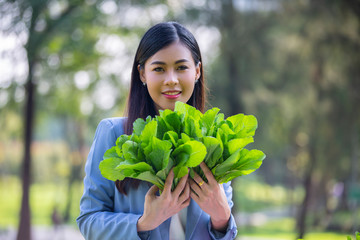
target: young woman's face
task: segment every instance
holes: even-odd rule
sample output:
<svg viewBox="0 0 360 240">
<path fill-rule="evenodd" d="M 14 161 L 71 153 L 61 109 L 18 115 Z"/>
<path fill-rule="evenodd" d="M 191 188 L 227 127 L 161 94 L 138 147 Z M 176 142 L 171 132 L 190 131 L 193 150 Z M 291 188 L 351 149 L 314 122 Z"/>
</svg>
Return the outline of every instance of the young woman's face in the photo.
<svg viewBox="0 0 360 240">
<path fill-rule="evenodd" d="M 144 68 L 138 68 L 139 70 L 141 81 L 146 83 L 148 91 L 154 103 L 157 110 L 174 109 L 176 100 L 186 103 L 190 98 L 194 89 L 196 79 L 199 79 L 200 75 L 200 63 L 195 66 L 194 60 L 189 49 L 180 42 L 178 41 L 160 50 L 146 61 Z"/>
</svg>

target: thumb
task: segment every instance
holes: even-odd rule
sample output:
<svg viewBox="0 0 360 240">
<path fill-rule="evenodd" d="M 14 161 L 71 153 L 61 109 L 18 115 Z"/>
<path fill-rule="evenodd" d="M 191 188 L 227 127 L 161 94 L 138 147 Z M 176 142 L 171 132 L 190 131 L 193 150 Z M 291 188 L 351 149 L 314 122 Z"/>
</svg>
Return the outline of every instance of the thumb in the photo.
<svg viewBox="0 0 360 240">
<path fill-rule="evenodd" d="M 155 185 L 153 185 L 148 191 L 146 195 L 147 195 L 147 196 L 152 198 L 156 196 L 156 192 L 160 189 Z"/>
</svg>

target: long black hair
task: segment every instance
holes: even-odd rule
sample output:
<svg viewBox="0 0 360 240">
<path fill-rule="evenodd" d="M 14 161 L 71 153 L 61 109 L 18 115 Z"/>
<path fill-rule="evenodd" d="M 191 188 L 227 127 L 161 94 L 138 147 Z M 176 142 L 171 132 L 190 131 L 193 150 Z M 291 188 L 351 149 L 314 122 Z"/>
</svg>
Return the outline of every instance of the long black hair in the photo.
<svg viewBox="0 0 360 240">
<path fill-rule="evenodd" d="M 125 133 L 130 135 L 132 133 L 133 123 L 137 118 L 141 118 L 145 119 L 149 115 L 153 117 L 158 114 L 153 101 L 149 94 L 146 86 L 144 86 L 140 78 L 138 67 L 143 68 L 147 60 L 160 50 L 168 46 L 177 41 L 181 42 L 185 46 L 189 49 L 192 55 L 195 65 L 202 63 L 202 59 L 200 49 L 196 40 L 192 33 L 179 23 L 175 22 L 167 22 L 157 24 L 152 27 L 145 33 L 140 42 L 133 62 L 131 79 L 130 92 L 128 98 L 126 113 L 127 119 L 125 126 Z M 206 99 L 206 89 L 202 64 L 200 64 L 200 76 L 195 85 L 193 93 L 187 103 L 188 104 L 193 106 L 202 112 L 204 112 Z M 116 181 L 116 185 L 119 191 L 126 194 L 125 186 L 138 186 L 138 181 L 125 178 L 123 181 Z"/>
</svg>

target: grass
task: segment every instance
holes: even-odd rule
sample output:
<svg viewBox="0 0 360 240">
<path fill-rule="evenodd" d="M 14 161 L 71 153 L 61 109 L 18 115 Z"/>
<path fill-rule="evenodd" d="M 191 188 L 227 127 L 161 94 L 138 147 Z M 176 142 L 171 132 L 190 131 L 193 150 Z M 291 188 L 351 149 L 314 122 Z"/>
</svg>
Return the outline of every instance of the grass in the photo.
<svg viewBox="0 0 360 240">
<path fill-rule="evenodd" d="M 18 219 L 21 199 L 21 188 L 18 178 L 2 178 L 0 182 L 0 195 L 2 196 L 0 199 L 0 211 L 1 215 L 0 222 L 0 226 L 14 226 L 18 223 Z"/>
<path fill-rule="evenodd" d="M 348 235 L 333 233 L 324 233 L 318 232 L 320 233 L 310 233 L 306 234 L 303 240 L 347 240 Z M 266 234 L 262 234 L 244 235 L 244 237 L 251 237 L 260 239 L 273 240 L 295 240 L 297 239 L 295 234 L 291 234 L 279 233 L 277 234 L 270 235 Z M 242 236 L 237 239 L 241 240 Z"/>
<path fill-rule="evenodd" d="M 236 209 L 242 211 L 246 210 L 255 212 L 265 209 L 287 205 L 292 203 L 288 199 L 287 189 L 279 186 L 272 186 L 260 183 L 252 178 L 244 179 L 241 179 L 233 184 L 235 205 L 240 204 L 242 205 Z M 45 183 L 36 183 L 31 185 L 31 199 L 30 199 L 32 218 L 32 224 L 50 226 L 51 224 L 51 215 L 54 207 L 58 207 L 60 214 L 64 211 L 67 198 L 67 189 L 66 182 L 47 182 Z M 21 199 L 21 183 L 19 179 L 15 177 L 2 177 L 0 180 L 0 230 L 4 228 L 11 227 L 16 228 L 18 224 Z M 239 226 L 238 230 L 239 234 L 239 240 L 243 237 L 251 237 L 256 239 L 296 240 L 296 234 L 293 230 L 295 229 L 295 221 L 291 218 L 281 218 L 283 219 L 271 220 L 260 226 Z M 353 236 L 353 234 L 341 234 L 329 232 L 317 232 L 313 231 L 306 234 L 304 240 L 347 240 L 347 236 Z M 71 213 L 71 224 L 75 224 L 75 220 L 79 213 L 79 203 L 82 192 L 82 183 L 80 182 L 73 186 L 72 193 L 73 195 Z M 293 195 L 302 195 L 301 191 L 295 191 Z M 342 221 L 346 216 L 341 216 Z"/>
<path fill-rule="evenodd" d="M 40 184 L 38 183 L 32 184 L 30 191 L 31 220 L 33 225 L 52 225 L 51 216 L 55 206 L 61 214 L 64 211 L 67 200 L 67 188 L 66 183 L 53 183 L 44 183 Z M 15 227 L 18 225 L 21 202 L 22 192 L 20 179 L 14 177 L 0 178 L 0 195 L 2 196 L 0 199 L 0 211 L 1 215 L 0 222 L 0 226 L 10 226 Z M 82 192 L 82 185 L 79 183 L 73 185 L 72 192 L 73 194 L 72 205 L 70 213 L 71 224 L 75 224 L 75 220 L 79 213 L 79 203 Z"/>
<path fill-rule="evenodd" d="M 234 202 L 235 210 L 246 213 L 260 212 L 266 210 L 287 206 L 298 205 L 303 197 L 303 191 L 300 189 L 289 190 L 282 186 L 275 186 L 263 183 L 256 179 L 256 174 L 252 174 L 254 175 L 237 178 L 232 184 L 234 191 Z M 239 226 L 238 230 L 239 234 L 239 240 L 243 237 L 251 237 L 260 239 L 295 240 L 297 236 L 294 231 L 295 227 L 295 219 L 288 217 L 266 222 L 264 225 L 256 226 Z M 347 234 L 310 230 L 310 232 L 306 234 L 304 240 L 347 240 L 347 236 L 353 235 L 351 233 Z M 340 222 L 340 225 L 347 224 L 353 220 L 350 212 L 334 214 L 333 222 Z"/>
<path fill-rule="evenodd" d="M 289 206 L 290 205 L 299 204 L 299 200 L 301 200 L 303 195 L 303 191 L 299 188 L 293 190 L 277 185 L 271 185 L 261 182 L 256 178 L 256 174 L 240 177 L 234 180 L 232 184 L 233 188 L 234 197 L 233 198 L 235 205 L 237 211 L 246 212 L 255 212 L 275 207 Z"/>
<path fill-rule="evenodd" d="M 293 230 L 295 225 L 294 219 L 290 218 L 285 218 L 283 219 L 275 220 L 267 223 L 264 225 L 257 227 L 245 227 L 239 228 L 239 240 L 243 237 L 252 237 L 262 239 L 266 239 L 273 240 L 271 239 L 282 240 L 295 240 L 297 236 Z M 347 240 L 347 236 L 350 234 L 342 234 L 330 232 L 310 232 L 305 235 L 304 240 Z"/>
</svg>

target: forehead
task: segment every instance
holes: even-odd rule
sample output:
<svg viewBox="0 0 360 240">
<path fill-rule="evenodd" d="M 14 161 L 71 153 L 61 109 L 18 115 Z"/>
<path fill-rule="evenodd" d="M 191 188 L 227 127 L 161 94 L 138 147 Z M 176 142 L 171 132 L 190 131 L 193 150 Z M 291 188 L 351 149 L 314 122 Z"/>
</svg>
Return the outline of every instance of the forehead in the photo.
<svg viewBox="0 0 360 240">
<path fill-rule="evenodd" d="M 180 60 L 184 59 L 193 62 L 193 58 L 191 52 L 185 45 L 178 41 L 177 41 L 161 49 L 148 59 L 146 63 L 150 63 L 156 61 L 161 61 L 166 63 L 170 63 L 175 62 L 178 60 Z"/>
</svg>

